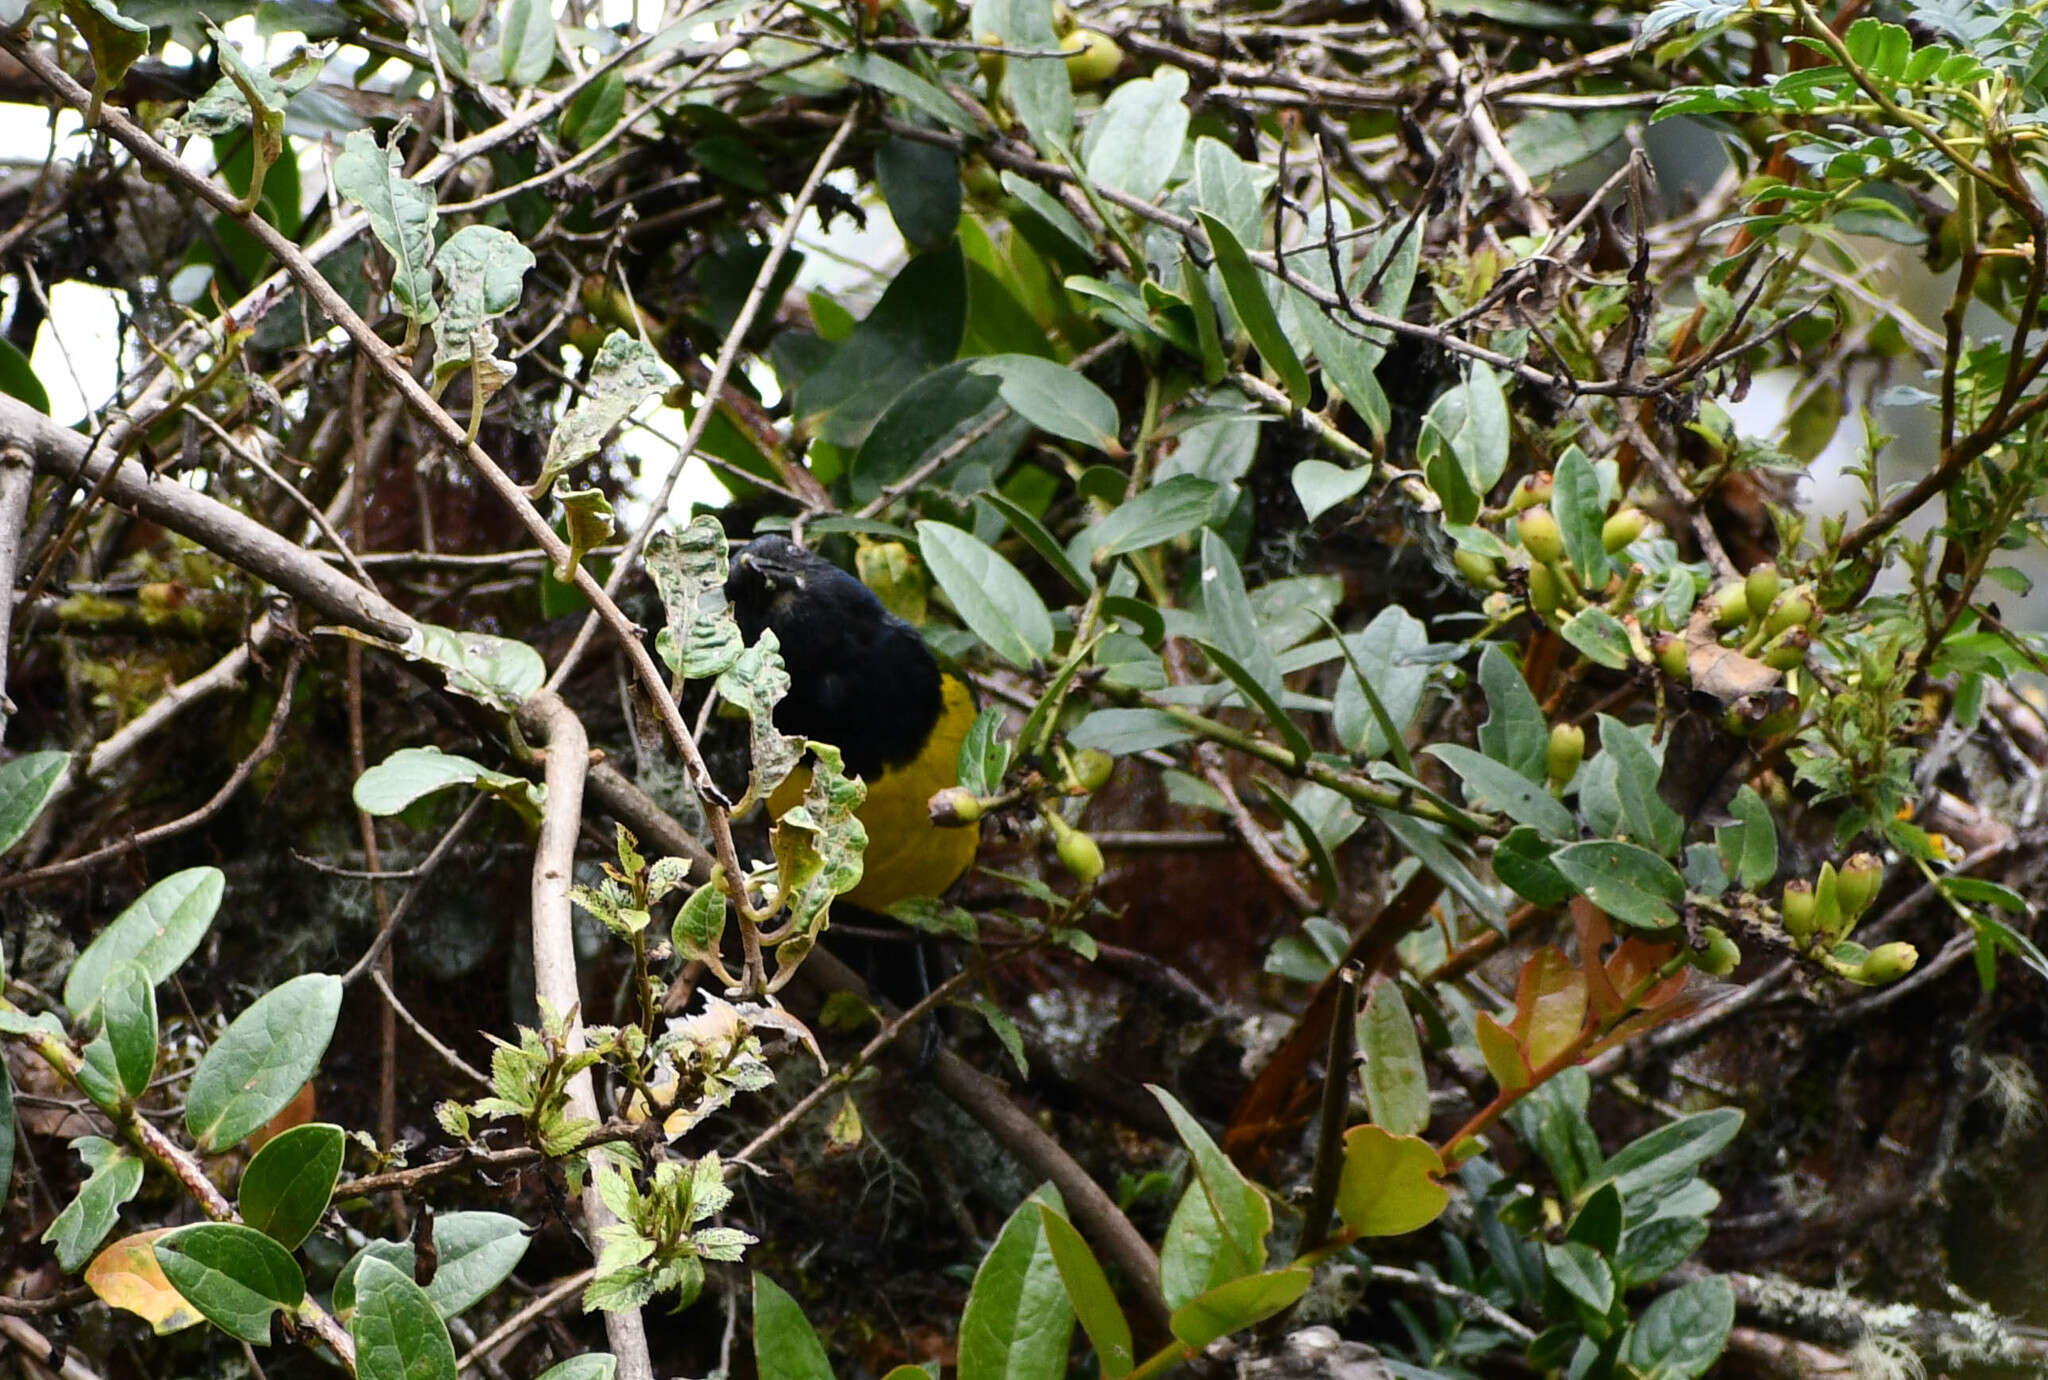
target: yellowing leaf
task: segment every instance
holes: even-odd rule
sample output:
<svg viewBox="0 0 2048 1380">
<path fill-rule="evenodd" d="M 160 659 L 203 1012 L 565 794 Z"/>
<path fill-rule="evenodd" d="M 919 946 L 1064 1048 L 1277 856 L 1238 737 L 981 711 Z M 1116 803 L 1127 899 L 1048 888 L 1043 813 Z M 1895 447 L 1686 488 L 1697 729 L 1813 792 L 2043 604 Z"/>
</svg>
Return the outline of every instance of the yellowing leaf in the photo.
<svg viewBox="0 0 2048 1380">
<path fill-rule="evenodd" d="M 201 1315 L 182 1297 L 165 1276 L 153 1252 L 153 1243 L 174 1228 L 160 1228 L 122 1238 L 104 1248 L 84 1271 L 85 1282 L 104 1303 L 134 1313 L 150 1323 L 156 1335 L 167 1335 L 202 1321 Z"/>
<path fill-rule="evenodd" d="M 1578 1035 L 1583 1027 L 1588 1000 L 1586 977 L 1561 950 L 1548 945 L 1530 958 L 1521 973 L 1516 996 L 1516 1014 L 1511 1027 L 1532 1069 L 1548 1063 Z"/>
<path fill-rule="evenodd" d="M 1488 1013 L 1480 1012 L 1474 1021 L 1480 1051 L 1490 1073 L 1503 1091 L 1511 1091 L 1526 1086 L 1530 1080 L 1530 1070 L 1524 1059 L 1520 1044 L 1510 1030 Z"/>
<path fill-rule="evenodd" d="M 1337 1210 L 1345 1225 L 1365 1237 L 1397 1236 L 1418 1230 L 1436 1219 L 1448 1205 L 1448 1191 L 1436 1180 L 1445 1168 L 1436 1150 L 1418 1136 L 1397 1136 L 1370 1124 L 1353 1127 L 1345 1137 L 1345 1155 L 1337 1196 Z"/>
</svg>

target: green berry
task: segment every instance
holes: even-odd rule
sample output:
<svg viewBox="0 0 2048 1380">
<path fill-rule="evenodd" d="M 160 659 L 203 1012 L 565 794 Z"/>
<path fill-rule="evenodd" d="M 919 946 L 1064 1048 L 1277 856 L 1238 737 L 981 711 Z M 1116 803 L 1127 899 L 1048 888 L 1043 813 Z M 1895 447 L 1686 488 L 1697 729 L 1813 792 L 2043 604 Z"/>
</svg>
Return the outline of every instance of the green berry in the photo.
<svg viewBox="0 0 2048 1380">
<path fill-rule="evenodd" d="M 1804 879 L 1794 879 L 1786 884 L 1782 894 L 1780 915 L 1785 929 L 1795 942 L 1803 946 L 1812 938 L 1816 930 L 1816 897 L 1812 884 Z"/>
<path fill-rule="evenodd" d="M 1574 724 L 1559 723 L 1551 728 L 1547 744 L 1546 759 L 1547 776 L 1552 787 L 1561 790 L 1573 779 L 1584 757 L 1586 742 L 1583 728 Z"/>
<path fill-rule="evenodd" d="M 1561 529 L 1555 518 L 1547 507 L 1538 506 L 1525 511 L 1519 518 L 1519 531 L 1521 542 L 1535 561 L 1546 565 L 1554 563 L 1562 557 L 1564 551 Z"/>
<path fill-rule="evenodd" d="M 1767 610 L 1777 598 L 1781 588 L 1781 576 L 1776 564 L 1758 564 L 1750 571 L 1744 581 L 1745 594 L 1748 608 L 1753 611 Z"/>
<path fill-rule="evenodd" d="M 1885 868 L 1880 858 L 1868 852 L 1858 852 L 1844 862 L 1837 877 L 1837 894 L 1843 914 L 1852 922 L 1861 917 L 1875 900 L 1882 885 Z"/>
<path fill-rule="evenodd" d="M 1850 976 L 1852 980 L 1864 985 L 1881 985 L 1896 981 L 1911 972 L 1917 964 L 1918 952 L 1914 945 L 1904 942 L 1890 942 L 1872 950 Z"/>
<path fill-rule="evenodd" d="M 938 827 L 962 827 L 975 824 L 982 818 L 984 811 L 983 802 L 970 790 L 958 785 L 936 792 L 927 803 L 930 821 Z"/>
<path fill-rule="evenodd" d="M 1739 946 L 1719 927 L 1709 925 L 1703 928 L 1701 948 L 1691 955 L 1692 965 L 1711 977 L 1720 978 L 1730 975 L 1740 963 L 1742 956 Z"/>
<path fill-rule="evenodd" d="M 1649 519 L 1642 511 L 1625 505 L 1606 518 L 1602 528 L 1602 545 L 1610 555 L 1617 554 L 1638 538 L 1648 526 Z"/>
<path fill-rule="evenodd" d="M 1114 770 L 1114 759 L 1106 752 L 1098 748 L 1085 748 L 1073 754 L 1071 761 L 1074 780 L 1084 793 L 1093 793 L 1107 783 Z"/>
</svg>

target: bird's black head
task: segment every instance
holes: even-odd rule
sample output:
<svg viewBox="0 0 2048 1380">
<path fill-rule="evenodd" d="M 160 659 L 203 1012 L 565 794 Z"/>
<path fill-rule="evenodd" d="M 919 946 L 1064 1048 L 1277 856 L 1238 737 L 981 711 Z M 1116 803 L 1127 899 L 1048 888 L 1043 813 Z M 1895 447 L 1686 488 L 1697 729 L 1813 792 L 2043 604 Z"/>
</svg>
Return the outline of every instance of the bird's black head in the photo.
<svg viewBox="0 0 2048 1380">
<path fill-rule="evenodd" d="M 729 604 L 746 641 L 752 645 L 765 629 L 774 631 L 792 684 L 774 717 L 782 730 L 838 745 L 848 770 L 872 781 L 883 768 L 914 758 L 928 737 L 943 705 L 938 665 L 915 628 L 889 612 L 863 583 L 837 566 L 778 534 L 757 537 L 735 552 L 725 588 Z"/>
</svg>

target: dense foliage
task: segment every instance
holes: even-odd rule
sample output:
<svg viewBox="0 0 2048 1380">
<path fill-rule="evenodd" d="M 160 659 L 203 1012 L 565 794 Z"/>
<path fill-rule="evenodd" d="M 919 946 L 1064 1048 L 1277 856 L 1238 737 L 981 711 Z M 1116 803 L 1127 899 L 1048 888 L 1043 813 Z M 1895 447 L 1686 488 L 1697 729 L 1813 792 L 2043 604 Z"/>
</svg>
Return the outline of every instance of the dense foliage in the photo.
<svg viewBox="0 0 2048 1380">
<path fill-rule="evenodd" d="M 2048 464 L 2048 204 L 2040 14 L 2009 4 L 1672 0 L 1646 13 L 1518 0 L 1182 7 L 1038 0 L 652 3 L 0 0 L 0 96 L 50 106 L 55 153 L 0 185 L 0 575 L 7 585 L 1 1114 L 9 1343 L 66 1375 L 613 1376 L 1221 1373 L 1427 1376 L 1999 1373 L 2040 1367 L 2038 984 L 2048 972 L 2030 933 L 2048 719 L 2009 679 L 2048 666 L 2019 612 Z M 730 541 L 779 529 L 839 559 L 975 682 L 983 707 L 933 816 L 983 835 L 977 874 L 884 920 L 833 906 L 861 878 L 863 782 L 771 717 L 790 680 L 772 636 L 747 646 L 723 601 Z M 118 294 L 121 388 L 75 428 L 48 419 L 53 287 L 75 280 Z M 1826 511 L 1796 481 L 1827 467 L 1860 492 Z M 802 801 L 767 821 L 760 804 L 798 769 Z M 1761 425 L 1750 390 L 1783 385 L 1788 401 Z M 700 472 L 723 497 L 690 507 L 677 485 Z"/>
</svg>

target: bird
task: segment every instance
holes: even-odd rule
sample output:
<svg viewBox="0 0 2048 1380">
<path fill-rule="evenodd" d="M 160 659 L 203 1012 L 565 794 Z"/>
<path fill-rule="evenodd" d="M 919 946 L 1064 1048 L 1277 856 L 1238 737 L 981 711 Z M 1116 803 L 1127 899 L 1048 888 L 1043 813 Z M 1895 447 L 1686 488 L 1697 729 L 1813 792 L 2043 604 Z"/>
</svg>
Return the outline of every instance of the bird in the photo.
<svg viewBox="0 0 2048 1380">
<path fill-rule="evenodd" d="M 914 626 L 894 614 L 857 578 L 782 535 L 756 536 L 734 554 L 725 588 L 728 604 L 748 645 L 774 631 L 791 684 L 773 714 L 780 730 L 838 747 L 846 770 L 863 780 L 868 794 L 856 813 L 867 833 L 862 880 L 842 898 L 862 910 L 883 914 L 908 897 L 941 896 L 972 866 L 978 847 L 977 828 L 933 824 L 928 805 L 933 794 L 958 784 L 959 749 L 979 711 L 966 677 L 939 662 Z M 770 816 L 777 817 L 800 800 L 809 775 L 800 769 L 770 795 Z"/>
</svg>

